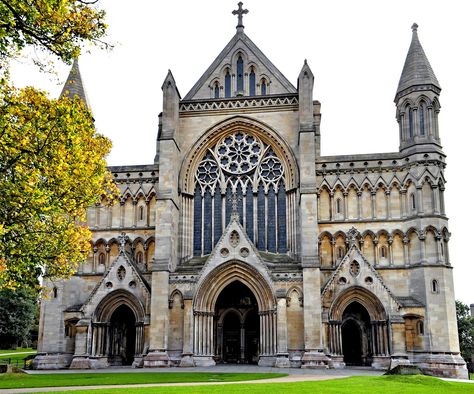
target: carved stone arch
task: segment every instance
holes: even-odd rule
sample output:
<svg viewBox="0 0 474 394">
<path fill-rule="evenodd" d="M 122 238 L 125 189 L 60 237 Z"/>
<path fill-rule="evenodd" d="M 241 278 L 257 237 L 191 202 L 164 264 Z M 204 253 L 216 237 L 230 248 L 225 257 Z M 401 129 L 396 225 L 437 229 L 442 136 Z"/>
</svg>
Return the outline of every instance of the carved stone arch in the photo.
<svg viewBox="0 0 474 394">
<path fill-rule="evenodd" d="M 338 189 L 340 189 L 343 193 L 346 189 L 346 187 L 345 186 L 339 178 L 337 178 L 332 187 L 332 190 L 335 191 Z"/>
<path fill-rule="evenodd" d="M 174 304 L 174 299 L 176 295 L 178 295 L 180 300 L 180 305 L 181 309 L 184 309 L 184 298 L 182 292 L 178 289 L 174 289 L 170 294 L 168 300 L 168 305 L 169 309 L 172 309 Z"/>
<path fill-rule="evenodd" d="M 257 80 L 257 75 L 261 74 L 260 73 L 260 68 L 258 64 L 256 62 L 252 61 L 248 61 L 247 65 L 245 68 L 246 72 L 249 73 L 251 72 L 251 68 L 253 67 L 255 75 L 256 75 L 256 82 Z"/>
<path fill-rule="evenodd" d="M 405 234 L 402 230 L 398 229 L 396 229 L 391 232 L 391 236 L 394 237 L 395 235 L 399 235 L 403 240 L 403 238 L 405 235 Z"/>
<path fill-rule="evenodd" d="M 138 237 L 135 238 L 132 242 L 132 250 L 136 250 L 135 249 L 138 243 L 142 243 L 140 244 L 145 245 L 145 242 L 143 238 L 138 236 Z"/>
<path fill-rule="evenodd" d="M 180 171 L 179 178 L 179 183 L 181 191 L 190 195 L 194 194 L 195 183 L 194 178 L 198 166 L 210 147 L 216 143 L 224 136 L 240 130 L 244 130 L 255 135 L 265 143 L 271 146 L 277 157 L 280 159 L 284 169 L 285 177 L 285 189 L 289 190 L 293 189 L 298 185 L 299 177 L 297 162 L 292 150 L 273 128 L 263 123 L 245 116 L 236 116 L 225 120 L 213 126 L 204 132 L 202 136 L 188 151 L 185 155 Z"/>
<path fill-rule="evenodd" d="M 134 193 L 129 189 L 131 188 L 127 187 L 120 197 L 120 201 L 123 202 L 121 201 L 125 202 L 128 198 L 134 199 Z"/>
<path fill-rule="evenodd" d="M 293 286 L 289 288 L 286 294 L 286 303 L 288 308 L 290 306 L 291 298 L 291 294 L 295 291 L 298 295 L 299 306 L 303 307 L 304 299 L 303 293 L 300 287 L 296 286 Z"/>
<path fill-rule="evenodd" d="M 441 107 L 439 100 L 437 97 L 434 97 L 433 101 L 432 102 L 433 109 L 436 111 L 439 111 Z"/>
<path fill-rule="evenodd" d="M 406 236 L 408 237 L 413 233 L 415 233 L 419 238 L 420 232 L 420 230 L 414 227 L 410 227 L 406 232 Z"/>
<path fill-rule="evenodd" d="M 361 190 L 365 189 L 367 186 L 367 188 L 370 192 L 374 191 L 375 186 L 372 183 L 368 178 L 364 178 L 364 179 L 361 184 Z"/>
<path fill-rule="evenodd" d="M 428 106 L 432 105 L 432 103 L 431 99 L 427 96 L 423 94 L 421 94 L 416 100 L 414 104 L 415 107 L 419 107 L 421 103 L 422 102 L 423 102 Z"/>
<path fill-rule="evenodd" d="M 351 178 L 348 183 L 347 188 L 346 186 L 346 191 L 349 191 L 352 187 L 356 192 L 360 192 L 360 188 L 361 189 L 357 183 L 354 178 Z"/>
<path fill-rule="evenodd" d="M 329 193 L 331 192 L 331 188 L 326 179 L 324 179 L 318 189 L 318 193 L 321 193 L 324 189 Z"/>
<path fill-rule="evenodd" d="M 376 234 L 371 230 L 366 230 L 361 233 L 361 239 L 365 239 L 365 238 L 368 234 L 373 241 L 376 237 Z"/>
<path fill-rule="evenodd" d="M 380 238 L 381 235 L 385 235 L 388 238 L 390 235 L 388 231 L 384 229 L 379 230 L 376 234 L 376 237 L 379 238 Z"/>
<path fill-rule="evenodd" d="M 227 63 L 223 65 L 220 70 L 219 73 L 221 80 L 223 81 L 227 71 L 228 70 L 231 75 L 234 71 L 234 70 L 231 63 Z"/>
<path fill-rule="evenodd" d="M 243 61 L 244 61 L 244 73 L 246 69 L 246 65 L 248 64 L 248 60 L 249 58 L 247 52 L 242 48 L 236 48 L 232 54 L 231 57 L 231 64 L 234 65 L 235 65 L 238 59 L 239 55 L 241 56 Z"/>
<path fill-rule="evenodd" d="M 92 242 L 92 246 L 94 247 L 98 247 L 103 245 L 105 247 L 108 243 L 105 238 L 100 238 Z"/>
<path fill-rule="evenodd" d="M 220 324 L 222 325 L 227 315 L 231 314 L 232 313 L 236 314 L 239 318 L 241 324 L 244 324 L 245 320 L 245 316 L 244 315 L 239 309 L 233 307 L 225 309 L 219 316 L 218 324 Z"/>
<path fill-rule="evenodd" d="M 344 231 L 340 230 L 339 230 L 335 232 L 333 236 L 333 239 L 336 239 L 340 236 L 342 236 L 345 241 L 347 240 L 347 235 Z"/>
<path fill-rule="evenodd" d="M 344 310 L 353 302 L 358 302 L 366 309 L 372 321 L 387 320 L 387 313 L 382 303 L 376 295 L 368 290 L 359 286 L 353 286 L 339 294 L 337 298 L 333 302 L 329 310 L 329 319 L 332 320 L 342 321 Z"/>
<path fill-rule="evenodd" d="M 320 242 L 325 236 L 329 237 L 330 240 L 333 240 L 334 239 L 332 234 L 331 233 L 327 231 L 324 231 L 320 233 L 318 239 Z"/>
<path fill-rule="evenodd" d="M 148 248 L 151 242 L 155 242 L 155 238 L 154 236 L 150 236 L 152 237 L 148 237 L 145 241 L 144 244 L 145 248 Z"/>
<path fill-rule="evenodd" d="M 451 235 L 451 234 L 447 228 L 448 227 L 443 227 L 441 230 L 441 234 L 443 235 L 443 239 L 446 241 L 449 241 L 449 239 Z"/>
<path fill-rule="evenodd" d="M 93 321 L 98 322 L 108 322 L 115 311 L 119 306 L 124 305 L 128 306 L 133 313 L 135 317 L 136 322 L 143 322 L 145 318 L 145 308 L 143 304 L 135 295 L 128 291 L 123 289 L 119 289 L 108 294 L 100 301 L 95 310 L 93 316 Z"/>
<path fill-rule="evenodd" d="M 257 269 L 246 263 L 237 260 L 233 260 L 219 266 L 207 274 L 207 275 L 201 282 L 194 296 L 193 305 L 195 311 L 214 311 L 217 299 L 222 291 L 229 284 L 235 281 L 239 281 L 250 289 L 255 296 L 258 306 L 259 312 L 274 310 L 276 303 L 274 292 L 271 285 Z"/>
</svg>

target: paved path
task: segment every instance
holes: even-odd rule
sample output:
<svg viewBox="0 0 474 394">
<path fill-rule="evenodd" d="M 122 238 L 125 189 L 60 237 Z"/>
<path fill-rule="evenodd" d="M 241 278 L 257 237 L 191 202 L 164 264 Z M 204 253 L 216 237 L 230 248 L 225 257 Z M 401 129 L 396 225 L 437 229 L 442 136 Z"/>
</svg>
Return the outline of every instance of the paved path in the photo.
<svg viewBox="0 0 474 394">
<path fill-rule="evenodd" d="M 349 375 L 332 376 L 316 375 L 311 375 L 306 374 L 302 375 L 291 375 L 284 377 L 267 379 L 232 382 L 197 382 L 175 383 L 145 384 L 113 385 L 87 386 L 54 387 L 36 388 L 9 389 L 0 391 L 3 394 L 13 394 L 45 392 L 68 391 L 84 390 L 103 389 L 132 388 L 166 387 L 175 386 L 198 386 L 219 385 L 238 384 L 242 383 L 251 384 L 276 383 L 311 381 L 326 380 L 349 377 Z"/>
</svg>

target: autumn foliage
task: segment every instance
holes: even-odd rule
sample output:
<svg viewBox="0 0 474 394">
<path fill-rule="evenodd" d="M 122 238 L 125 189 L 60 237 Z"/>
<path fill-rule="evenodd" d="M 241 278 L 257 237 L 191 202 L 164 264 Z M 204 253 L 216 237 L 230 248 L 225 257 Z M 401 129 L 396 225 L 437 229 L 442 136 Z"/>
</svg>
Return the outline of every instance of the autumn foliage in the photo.
<svg viewBox="0 0 474 394">
<path fill-rule="evenodd" d="M 0 287 L 14 287 L 20 284 L 35 285 L 38 275 L 42 272 L 53 277 L 66 277 L 73 272 L 77 264 L 85 260 L 90 247 L 90 233 L 84 222 L 87 207 L 104 199 L 113 199 L 117 192 L 106 166 L 105 157 L 111 148 L 111 142 L 95 130 L 92 115 L 79 98 L 72 100 L 66 97 L 55 100 L 49 99 L 46 94 L 32 88 L 18 89 L 11 87 L 4 80 L 0 86 Z"/>
</svg>

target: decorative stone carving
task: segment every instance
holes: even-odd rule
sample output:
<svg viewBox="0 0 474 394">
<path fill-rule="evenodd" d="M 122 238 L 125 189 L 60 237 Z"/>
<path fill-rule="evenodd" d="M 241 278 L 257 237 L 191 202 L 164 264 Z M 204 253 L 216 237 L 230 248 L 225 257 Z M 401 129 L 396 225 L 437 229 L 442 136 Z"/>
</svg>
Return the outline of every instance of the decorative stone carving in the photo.
<svg viewBox="0 0 474 394">
<path fill-rule="evenodd" d="M 229 241 L 231 246 L 235 248 L 236 247 L 237 247 L 240 241 L 240 237 L 237 231 L 233 230 L 235 231 L 232 231 L 229 237 Z"/>
<path fill-rule="evenodd" d="M 117 271 L 117 278 L 121 281 L 125 278 L 126 272 L 126 270 L 124 266 L 120 266 Z"/>
</svg>

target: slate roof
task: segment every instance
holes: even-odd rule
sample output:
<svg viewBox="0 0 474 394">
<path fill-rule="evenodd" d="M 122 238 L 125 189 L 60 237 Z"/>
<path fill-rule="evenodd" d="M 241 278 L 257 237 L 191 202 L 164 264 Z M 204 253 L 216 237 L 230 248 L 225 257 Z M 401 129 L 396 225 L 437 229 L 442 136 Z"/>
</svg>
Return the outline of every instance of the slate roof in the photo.
<svg viewBox="0 0 474 394">
<path fill-rule="evenodd" d="M 440 85 L 436 77 L 420 42 L 418 37 L 417 30 L 418 26 L 415 22 L 412 27 L 412 39 L 405 62 L 397 90 L 397 95 L 404 90 L 413 86 L 422 85 L 433 85 L 440 89 L 441 89 Z"/>
</svg>

